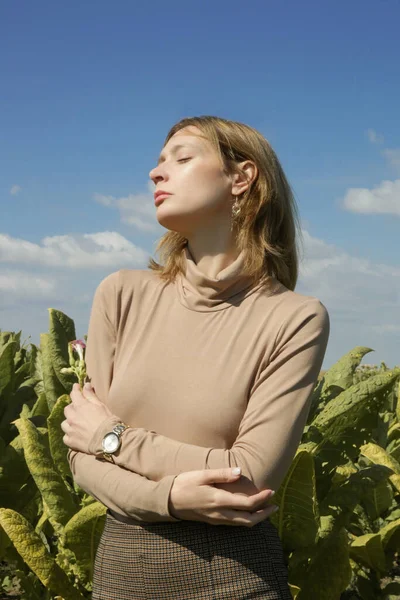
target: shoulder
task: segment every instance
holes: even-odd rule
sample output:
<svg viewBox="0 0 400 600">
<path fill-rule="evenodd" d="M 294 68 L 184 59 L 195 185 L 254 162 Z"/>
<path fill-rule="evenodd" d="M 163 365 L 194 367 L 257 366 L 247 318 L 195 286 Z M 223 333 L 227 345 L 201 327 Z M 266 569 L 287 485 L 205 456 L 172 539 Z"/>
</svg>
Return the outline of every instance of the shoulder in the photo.
<svg viewBox="0 0 400 600">
<path fill-rule="evenodd" d="M 285 301 L 282 307 L 288 318 L 293 317 L 297 314 L 302 316 L 304 318 L 315 316 L 329 321 L 329 314 L 327 308 L 319 298 L 311 295 L 307 295 L 289 290 L 287 290 Z"/>
<path fill-rule="evenodd" d="M 302 330 L 313 331 L 324 338 L 329 337 L 330 327 L 330 317 L 327 308 L 319 298 L 290 290 L 277 280 L 273 292 L 269 299 L 274 306 L 275 317 L 278 327 L 276 339 L 278 340 L 294 335 Z"/>
<path fill-rule="evenodd" d="M 273 278 L 273 283 L 271 287 L 267 289 L 266 296 L 269 304 L 274 306 L 282 319 L 289 318 L 293 316 L 300 311 L 302 315 L 313 314 L 319 315 L 325 319 L 329 319 L 328 311 L 326 307 L 319 298 L 311 295 L 307 295 L 299 292 L 290 290 L 277 280 Z"/>
<path fill-rule="evenodd" d="M 102 279 L 95 290 L 95 299 L 100 302 L 107 305 L 120 304 L 123 299 L 130 297 L 141 288 L 142 284 L 151 278 L 152 273 L 143 269 L 120 269 L 109 274 Z"/>
<path fill-rule="evenodd" d="M 120 269 L 109 274 L 101 280 L 96 290 L 107 291 L 119 291 L 125 289 L 133 289 L 134 286 L 139 284 L 143 281 L 148 280 L 152 273 L 143 269 Z"/>
</svg>

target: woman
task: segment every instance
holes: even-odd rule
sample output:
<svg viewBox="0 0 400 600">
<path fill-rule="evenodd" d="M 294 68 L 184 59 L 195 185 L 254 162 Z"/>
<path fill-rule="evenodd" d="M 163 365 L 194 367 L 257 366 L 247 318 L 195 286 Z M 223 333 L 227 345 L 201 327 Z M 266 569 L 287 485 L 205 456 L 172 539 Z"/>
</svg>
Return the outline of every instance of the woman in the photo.
<svg viewBox="0 0 400 600">
<path fill-rule="evenodd" d="M 149 270 L 123 269 L 108 275 L 96 289 L 89 325 L 86 361 L 93 388 L 80 390 L 75 384 L 63 425 L 72 473 L 78 484 L 108 507 L 106 522 L 96 557 L 92 600 L 159 599 L 245 599 L 291 600 L 286 565 L 278 532 L 269 519 L 272 513 L 271 496 L 284 479 L 298 447 L 308 415 L 311 394 L 321 368 L 329 336 L 329 315 L 319 299 L 294 292 L 298 273 L 296 238 L 298 219 L 292 193 L 276 155 L 265 138 L 254 128 L 235 122 L 208 116 L 181 120 L 168 133 L 158 164 L 149 174 L 156 186 L 156 214 L 158 222 L 168 230 L 157 246 L 164 264 L 149 260 Z M 232 466 L 241 469 L 242 477 L 231 475 Z"/>
</svg>

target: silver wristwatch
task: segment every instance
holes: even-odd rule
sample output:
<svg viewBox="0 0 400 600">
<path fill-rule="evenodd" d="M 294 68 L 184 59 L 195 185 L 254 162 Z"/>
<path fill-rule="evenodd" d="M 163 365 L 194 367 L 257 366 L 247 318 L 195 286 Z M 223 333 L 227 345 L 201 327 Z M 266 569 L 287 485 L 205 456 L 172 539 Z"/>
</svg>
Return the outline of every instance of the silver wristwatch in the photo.
<svg viewBox="0 0 400 600">
<path fill-rule="evenodd" d="M 114 427 L 113 430 L 105 435 L 102 441 L 102 445 L 103 451 L 102 456 L 110 462 L 114 463 L 113 454 L 115 454 L 121 445 L 121 439 L 122 433 L 130 426 L 121 422 Z"/>
</svg>

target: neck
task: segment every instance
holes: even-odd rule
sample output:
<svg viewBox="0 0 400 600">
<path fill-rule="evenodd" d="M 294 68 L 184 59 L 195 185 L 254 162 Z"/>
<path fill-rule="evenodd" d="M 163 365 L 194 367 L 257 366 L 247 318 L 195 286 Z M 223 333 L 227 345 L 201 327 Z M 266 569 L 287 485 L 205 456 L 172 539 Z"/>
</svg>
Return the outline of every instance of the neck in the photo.
<svg viewBox="0 0 400 600">
<path fill-rule="evenodd" d="M 179 275 L 177 289 L 181 303 L 191 310 L 202 312 L 217 311 L 236 305 L 248 296 L 254 293 L 261 285 L 254 282 L 254 278 L 244 274 L 244 252 L 240 253 L 237 258 L 224 268 L 219 270 L 214 276 L 205 273 L 193 259 L 188 246 L 184 247 L 183 253 L 185 264 L 184 272 Z"/>
<path fill-rule="evenodd" d="M 198 268 L 201 271 L 207 276 L 214 279 L 218 274 L 220 272 L 234 262 L 241 253 L 233 243 L 227 246 L 221 244 L 211 248 L 209 246 L 204 248 L 204 245 L 188 242 L 187 248 L 190 254 Z"/>
</svg>

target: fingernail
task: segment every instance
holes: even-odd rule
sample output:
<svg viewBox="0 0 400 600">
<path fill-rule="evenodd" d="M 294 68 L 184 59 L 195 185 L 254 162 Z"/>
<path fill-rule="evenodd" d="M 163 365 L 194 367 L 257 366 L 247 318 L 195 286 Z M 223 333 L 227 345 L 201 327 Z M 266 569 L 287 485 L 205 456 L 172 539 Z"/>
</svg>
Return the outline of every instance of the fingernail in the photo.
<svg viewBox="0 0 400 600">
<path fill-rule="evenodd" d="M 273 490 L 272 492 L 271 490 L 270 497 L 271 497 L 275 494 L 275 490 Z"/>
<path fill-rule="evenodd" d="M 91 385 L 89 382 L 87 382 L 84 384 L 84 388 L 89 390 L 89 388 L 90 390 L 92 386 Z"/>
<path fill-rule="evenodd" d="M 236 468 L 232 468 L 231 473 L 232 471 L 232 475 L 240 475 L 241 473 L 241 468 L 239 467 L 234 467 Z"/>
<path fill-rule="evenodd" d="M 272 511 L 272 513 L 275 513 L 277 510 L 278 512 L 279 506 L 274 505 Z"/>
</svg>

